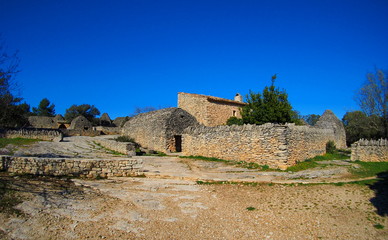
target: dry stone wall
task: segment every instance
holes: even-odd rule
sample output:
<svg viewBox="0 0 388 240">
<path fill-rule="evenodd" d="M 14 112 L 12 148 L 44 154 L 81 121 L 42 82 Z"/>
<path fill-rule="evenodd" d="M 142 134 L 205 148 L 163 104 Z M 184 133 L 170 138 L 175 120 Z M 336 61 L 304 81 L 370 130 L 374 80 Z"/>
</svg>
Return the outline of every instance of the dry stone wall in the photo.
<svg viewBox="0 0 388 240">
<path fill-rule="evenodd" d="M 52 129 L 37 129 L 25 128 L 23 129 L 0 129 L 0 137 L 5 138 L 23 138 L 38 139 L 48 141 L 54 141 L 52 140 L 61 141 L 63 138 L 63 134 L 61 131 Z"/>
<path fill-rule="evenodd" d="M 294 124 L 280 125 L 268 123 L 263 125 L 223 126 L 211 127 L 201 126 L 188 128 L 186 132 L 183 136 L 182 144 L 183 154 L 188 155 L 196 155 L 231 160 L 253 162 L 263 165 L 267 165 L 273 168 L 277 168 L 284 169 L 308 158 L 325 153 L 325 147 L 327 142 L 334 139 L 334 130 L 316 128 L 308 126 L 295 126 Z"/>
<path fill-rule="evenodd" d="M 49 175 L 54 176 L 74 176 L 94 178 L 97 177 L 128 176 L 133 176 L 142 174 L 142 160 L 132 158 L 130 159 L 126 158 L 110 160 L 92 159 L 82 159 L 60 158 L 48 158 L 26 157 L 0 156 L 1 162 L 1 170 L 19 174 Z"/>
<path fill-rule="evenodd" d="M 374 140 L 369 140 L 361 139 L 351 145 L 351 160 L 353 161 L 357 160 L 369 162 L 384 162 L 388 161 L 388 140 L 386 139 Z"/>
<path fill-rule="evenodd" d="M 93 141 L 108 149 L 113 150 L 120 153 L 133 156 L 135 153 L 136 148 L 134 143 L 126 142 L 118 142 L 114 140 L 103 138 L 97 137 L 93 139 Z"/>
</svg>

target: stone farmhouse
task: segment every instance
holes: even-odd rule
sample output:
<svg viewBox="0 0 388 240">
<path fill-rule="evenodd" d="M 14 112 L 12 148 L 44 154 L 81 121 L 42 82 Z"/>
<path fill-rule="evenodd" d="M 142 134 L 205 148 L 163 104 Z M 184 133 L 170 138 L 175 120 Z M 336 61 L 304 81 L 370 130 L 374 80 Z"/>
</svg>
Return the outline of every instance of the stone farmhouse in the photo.
<svg viewBox="0 0 388 240">
<path fill-rule="evenodd" d="M 178 108 L 170 108 L 137 115 L 125 124 L 121 133 L 132 138 L 144 147 L 163 152 L 180 152 L 184 155 L 196 155 L 231 160 L 253 162 L 271 167 L 284 169 L 306 159 L 325 153 L 326 149 L 326 143 L 331 140 L 335 142 L 338 147 L 346 147 L 345 131 L 341 121 L 329 110 L 325 112 L 315 126 L 297 126 L 293 124 L 287 124 L 283 125 L 275 124 L 232 126 L 226 126 L 226 120 L 232 116 L 240 117 L 240 107 L 244 106 L 243 102 L 195 94 L 178 93 Z"/>
<path fill-rule="evenodd" d="M 198 122 L 206 126 L 214 126 L 225 125 L 227 121 L 230 117 L 234 117 L 241 118 L 240 108 L 247 104 L 243 103 L 241 95 L 237 93 L 234 100 L 225 99 L 216 97 L 203 95 L 186 93 L 180 92 L 178 95 L 178 107 L 186 111 L 192 115 L 196 118 Z"/>
</svg>

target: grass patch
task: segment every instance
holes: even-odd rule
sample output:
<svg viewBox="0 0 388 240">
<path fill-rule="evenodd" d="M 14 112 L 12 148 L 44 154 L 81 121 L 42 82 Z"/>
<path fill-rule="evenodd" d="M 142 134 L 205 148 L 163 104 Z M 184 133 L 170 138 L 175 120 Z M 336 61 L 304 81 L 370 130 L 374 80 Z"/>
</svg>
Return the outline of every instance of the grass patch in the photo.
<svg viewBox="0 0 388 240">
<path fill-rule="evenodd" d="M 293 166 L 287 168 L 286 171 L 296 172 L 312 168 L 317 167 L 318 165 L 314 160 L 310 159 L 307 160 L 302 162 L 300 162 Z"/>
<path fill-rule="evenodd" d="M 42 140 L 36 139 L 18 138 L 0 138 L 0 148 L 3 148 L 9 144 L 16 145 L 14 146 L 19 146 L 30 145 L 39 141 L 43 141 Z"/>
<path fill-rule="evenodd" d="M 118 152 L 114 150 L 109 149 L 94 141 L 92 142 L 99 147 L 101 148 L 99 149 L 103 149 L 108 153 L 114 155 L 122 156 L 125 155 L 125 154 Z"/>
<path fill-rule="evenodd" d="M 349 156 L 343 153 L 339 152 L 334 152 L 336 153 L 327 153 L 323 155 L 320 155 L 310 159 L 308 159 L 302 162 L 298 162 L 297 164 L 286 169 L 285 171 L 297 172 L 299 171 L 306 170 L 308 169 L 317 167 L 318 165 L 317 161 L 339 160 L 341 160 L 349 159 Z"/>
<path fill-rule="evenodd" d="M 248 207 L 246 208 L 248 211 L 252 211 L 257 209 L 254 207 Z"/>
<path fill-rule="evenodd" d="M 256 163 L 252 162 L 238 161 L 226 160 L 217 158 L 200 156 L 180 156 L 180 158 L 187 158 L 197 160 L 207 161 L 216 162 L 220 162 L 224 163 L 228 165 L 234 165 L 238 167 L 250 169 L 256 169 L 262 171 L 280 171 L 276 169 L 270 169 L 268 165 L 260 165 Z"/>
<path fill-rule="evenodd" d="M 387 172 L 388 170 L 388 162 L 368 162 L 354 161 L 361 167 L 359 168 L 354 168 L 350 169 L 350 170 L 354 177 L 360 178 L 363 177 L 370 177 L 375 176 L 380 173 L 383 172 Z"/>
<path fill-rule="evenodd" d="M 384 226 L 380 224 L 377 224 L 373 225 L 376 229 L 384 229 Z"/>
<path fill-rule="evenodd" d="M 133 138 L 131 138 L 127 136 L 120 136 L 114 139 L 114 140 L 118 142 L 127 142 L 136 143 Z"/>
</svg>

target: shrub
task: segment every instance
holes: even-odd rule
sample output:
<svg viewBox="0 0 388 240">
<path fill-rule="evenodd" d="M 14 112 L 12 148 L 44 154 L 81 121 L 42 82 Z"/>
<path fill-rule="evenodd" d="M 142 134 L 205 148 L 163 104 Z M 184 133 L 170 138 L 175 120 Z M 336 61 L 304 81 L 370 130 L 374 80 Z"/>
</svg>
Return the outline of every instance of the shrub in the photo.
<svg viewBox="0 0 388 240">
<path fill-rule="evenodd" d="M 134 139 L 127 136 L 120 136 L 115 139 L 117 142 L 130 142 L 135 143 Z"/>
<path fill-rule="evenodd" d="M 336 152 L 337 151 L 336 146 L 334 142 L 334 141 L 331 140 L 327 142 L 326 145 L 326 153 L 328 153 L 332 154 Z"/>
<path fill-rule="evenodd" d="M 235 117 L 230 117 L 227 121 L 227 123 L 226 124 L 230 126 L 231 125 L 243 125 L 243 120 L 239 118 Z"/>
</svg>

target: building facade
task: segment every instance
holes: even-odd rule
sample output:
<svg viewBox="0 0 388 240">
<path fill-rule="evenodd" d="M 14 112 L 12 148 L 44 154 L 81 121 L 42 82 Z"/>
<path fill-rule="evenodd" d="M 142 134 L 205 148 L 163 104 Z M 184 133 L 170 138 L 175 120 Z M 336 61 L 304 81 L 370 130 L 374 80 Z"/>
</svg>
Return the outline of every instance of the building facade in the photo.
<svg viewBox="0 0 388 240">
<path fill-rule="evenodd" d="M 180 92 L 178 95 L 178 107 L 186 111 L 192 115 L 196 118 L 198 122 L 206 126 L 214 126 L 225 125 L 227 121 L 230 117 L 234 117 L 241 118 L 240 109 L 247 104 L 242 102 L 242 98 L 240 94 L 236 94 L 235 99 L 236 100 L 232 100 L 209 96 L 197 94 L 193 94 Z"/>
</svg>

